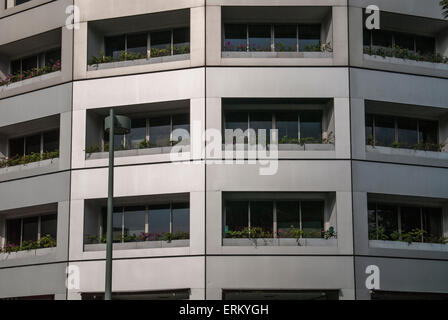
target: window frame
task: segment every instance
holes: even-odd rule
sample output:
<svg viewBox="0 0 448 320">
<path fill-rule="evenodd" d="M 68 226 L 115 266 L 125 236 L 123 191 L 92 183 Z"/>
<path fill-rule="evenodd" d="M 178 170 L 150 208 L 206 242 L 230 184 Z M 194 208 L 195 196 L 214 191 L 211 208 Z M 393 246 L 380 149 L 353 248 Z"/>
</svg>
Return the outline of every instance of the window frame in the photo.
<svg viewBox="0 0 448 320">
<path fill-rule="evenodd" d="M 5 221 L 5 235 L 4 239 L 5 245 L 9 245 L 7 236 L 8 234 L 8 221 L 19 220 L 20 220 L 20 244 L 14 244 L 17 245 L 22 246 L 24 240 L 23 239 L 23 220 L 29 218 L 37 218 L 38 220 L 37 235 L 37 241 L 41 241 L 40 240 L 44 235 L 41 234 L 41 221 L 42 217 L 51 216 L 55 215 L 56 219 L 56 236 L 54 239 L 57 243 L 58 231 L 58 213 L 56 212 L 46 212 L 48 213 L 43 213 L 36 215 L 29 215 L 17 217 L 6 218 Z"/>
<path fill-rule="evenodd" d="M 59 46 L 48 50 L 35 54 L 23 56 L 16 59 L 11 60 L 9 64 L 9 69 L 11 74 L 16 75 L 14 74 L 13 73 L 12 66 L 14 62 L 20 62 L 20 70 L 18 74 L 23 75 L 25 71 L 29 71 L 33 69 L 23 70 L 23 60 L 35 57 L 36 59 L 36 68 L 42 68 L 46 66 L 47 66 L 47 54 L 55 51 L 59 51 L 60 55 L 60 62 L 62 59 L 62 48 Z"/>
<path fill-rule="evenodd" d="M 23 155 L 21 155 L 21 157 L 26 156 L 26 138 L 35 136 L 39 135 L 40 137 L 40 151 L 39 153 L 41 157 L 44 153 L 44 147 L 45 143 L 44 138 L 45 134 L 48 133 L 55 131 L 58 131 L 58 140 L 59 148 L 55 150 L 59 150 L 60 146 L 60 128 L 56 128 L 58 129 L 47 130 L 38 132 L 39 133 L 32 134 L 28 134 L 24 136 L 18 136 L 8 137 L 7 142 L 7 149 L 8 159 L 13 157 L 14 156 L 10 154 L 10 141 L 16 139 L 23 139 Z"/>
</svg>

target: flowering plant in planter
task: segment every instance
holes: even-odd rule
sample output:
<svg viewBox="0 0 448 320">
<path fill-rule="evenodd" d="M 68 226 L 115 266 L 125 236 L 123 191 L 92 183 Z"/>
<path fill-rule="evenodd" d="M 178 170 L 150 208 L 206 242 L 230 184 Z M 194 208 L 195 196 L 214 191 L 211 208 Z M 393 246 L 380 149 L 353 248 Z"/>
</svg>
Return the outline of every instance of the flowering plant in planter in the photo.
<svg viewBox="0 0 448 320">
<path fill-rule="evenodd" d="M 58 61 L 51 65 L 47 65 L 40 68 L 34 68 L 30 70 L 23 71 L 22 73 L 10 74 L 7 75 L 5 79 L 1 80 L 0 81 L 0 86 L 4 86 L 7 85 L 24 80 L 29 79 L 46 74 L 54 72 L 61 70 L 61 61 Z"/>
<path fill-rule="evenodd" d="M 240 52 L 247 51 L 247 47 L 246 44 L 240 44 L 236 45 L 230 41 L 227 41 L 224 45 L 223 49 L 225 50 L 223 51 L 238 51 Z"/>
<path fill-rule="evenodd" d="M 448 57 L 443 56 L 439 53 L 429 54 L 424 54 L 404 48 L 397 46 L 386 47 L 380 47 L 376 48 L 372 47 L 364 47 L 364 54 L 380 56 L 384 58 L 387 57 L 391 57 L 400 58 L 405 60 L 424 61 L 434 63 L 439 63 L 448 64 Z"/>
<path fill-rule="evenodd" d="M 46 235 L 42 237 L 41 236 L 40 240 L 34 241 L 23 241 L 21 245 L 17 245 L 12 243 L 8 243 L 4 248 L 0 248 L 0 253 L 10 253 L 22 251 L 27 251 L 39 249 L 44 248 L 52 248 L 57 246 L 57 244 L 56 240 L 49 235 Z"/>
<path fill-rule="evenodd" d="M 37 153 L 32 153 L 28 155 L 20 156 L 15 156 L 7 159 L 1 160 L 0 161 L 0 168 L 11 167 L 19 165 L 22 165 L 35 162 L 57 158 L 59 157 L 59 150 L 57 150 L 53 152 L 45 152 L 41 154 Z"/>
<path fill-rule="evenodd" d="M 165 48 L 151 48 L 150 53 L 150 57 L 160 57 L 167 56 L 171 55 L 171 48 L 172 47 L 168 46 Z"/>
<path fill-rule="evenodd" d="M 271 231 L 266 231 L 259 227 L 254 227 L 250 228 L 245 228 L 241 230 L 229 230 L 226 234 L 226 238 L 246 238 L 250 239 L 265 238 L 273 238 L 273 235 Z"/>
<path fill-rule="evenodd" d="M 190 45 L 178 46 L 175 45 L 173 49 L 173 51 L 175 55 L 180 54 L 186 54 L 190 53 Z"/>
</svg>

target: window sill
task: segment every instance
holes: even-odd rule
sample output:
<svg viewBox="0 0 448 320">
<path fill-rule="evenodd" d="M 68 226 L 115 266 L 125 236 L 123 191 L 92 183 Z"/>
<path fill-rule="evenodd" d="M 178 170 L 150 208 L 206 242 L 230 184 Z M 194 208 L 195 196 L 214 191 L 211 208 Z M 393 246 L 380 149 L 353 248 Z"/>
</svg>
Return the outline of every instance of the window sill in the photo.
<svg viewBox="0 0 448 320">
<path fill-rule="evenodd" d="M 45 256 L 56 252 L 56 247 L 52 247 L 54 248 L 45 248 L 26 251 L 22 251 L 7 253 L 0 253 L 0 261 L 5 261 L 15 259 L 20 259 L 34 257 Z"/>
<path fill-rule="evenodd" d="M 178 54 L 176 55 L 150 58 L 146 59 L 141 59 L 126 61 L 122 61 L 106 63 L 96 64 L 87 66 L 87 71 L 91 71 L 102 70 L 117 68 L 146 65 L 149 64 L 154 64 L 166 62 L 170 62 L 188 60 L 190 59 L 190 54 Z"/>
<path fill-rule="evenodd" d="M 221 56 L 224 58 L 282 58 L 286 59 L 297 58 L 333 58 L 333 52 L 229 52 L 223 51 Z"/>
<path fill-rule="evenodd" d="M 45 74 L 28 79 L 16 82 L 6 85 L 0 86 L 0 92 L 6 91 L 7 90 L 20 88 L 29 85 L 52 79 L 61 75 L 61 71 L 57 71 Z"/>
<path fill-rule="evenodd" d="M 311 238 L 307 239 L 299 239 L 299 243 L 296 239 L 275 239 L 271 238 L 255 239 L 245 239 L 241 238 L 235 239 L 225 238 L 227 239 L 223 239 L 223 246 L 244 246 L 248 247 L 255 246 L 294 246 L 298 247 L 303 246 L 328 247 L 337 247 L 338 244 L 337 239 L 315 239 Z"/>
<path fill-rule="evenodd" d="M 416 157 L 436 159 L 443 160 L 448 160 L 448 152 L 442 152 L 428 151 L 408 149 L 388 147 L 366 145 L 366 152 L 378 153 L 381 154 L 395 156 L 405 156 Z"/>
<path fill-rule="evenodd" d="M 374 248 L 395 249 L 410 250 L 433 251 L 437 251 L 448 252 L 448 244 L 426 243 L 418 243 L 414 242 L 409 244 L 410 243 L 400 241 L 396 241 L 374 240 L 369 240 L 369 247 Z"/>
<path fill-rule="evenodd" d="M 448 64 L 432 62 L 422 61 L 418 61 L 407 59 L 398 58 L 392 57 L 385 57 L 374 55 L 364 54 L 364 60 L 376 62 L 383 62 L 401 65 L 407 66 L 422 67 L 434 69 L 448 71 Z"/>
<path fill-rule="evenodd" d="M 335 149 L 335 145 L 333 144 L 306 144 L 302 145 L 298 144 L 278 144 L 278 151 L 334 151 Z M 248 151 L 248 144 L 244 144 L 244 151 Z M 227 151 L 226 149 L 226 145 L 224 144 L 223 143 L 222 151 Z M 234 144 L 233 147 L 230 151 L 234 151 L 238 150 Z M 267 151 L 271 150 L 270 145 L 267 145 Z"/>
<path fill-rule="evenodd" d="M 35 162 L 31 162 L 27 164 L 13 166 L 2 168 L 0 168 L 0 175 L 4 174 L 11 173 L 21 172 L 26 170 L 44 167 L 47 167 L 54 164 L 58 164 L 59 160 L 59 158 L 55 158 L 53 159 L 49 159 Z"/>
<path fill-rule="evenodd" d="M 136 149 L 128 150 L 123 150 L 115 151 L 114 154 L 115 157 L 128 157 L 148 155 L 167 154 L 171 153 L 174 147 L 161 147 L 157 148 Z M 86 153 L 86 160 L 108 159 L 109 155 L 109 152 L 98 152 L 94 153 Z M 182 146 L 182 152 L 184 153 L 190 151 L 190 146 Z"/>
<path fill-rule="evenodd" d="M 189 239 L 186 240 L 174 240 L 170 242 L 166 241 L 148 241 L 140 242 L 118 243 L 113 243 L 113 250 L 128 250 L 139 249 L 162 248 L 187 247 L 191 244 Z M 84 252 L 106 251 L 106 244 L 88 244 L 84 245 Z"/>
</svg>

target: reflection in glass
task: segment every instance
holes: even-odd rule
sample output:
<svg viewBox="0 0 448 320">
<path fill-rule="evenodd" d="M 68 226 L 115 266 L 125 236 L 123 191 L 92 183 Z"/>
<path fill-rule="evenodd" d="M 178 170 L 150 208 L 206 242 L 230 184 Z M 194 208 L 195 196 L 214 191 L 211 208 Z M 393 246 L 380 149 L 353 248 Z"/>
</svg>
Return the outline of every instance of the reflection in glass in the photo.
<svg viewBox="0 0 448 320">
<path fill-rule="evenodd" d="M 41 225 L 40 236 L 43 237 L 47 235 L 50 235 L 53 239 L 57 239 L 57 214 L 53 214 L 49 215 L 41 216 Z"/>
<path fill-rule="evenodd" d="M 178 115 L 173 115 L 172 122 L 173 120 L 173 132 L 176 130 L 180 129 L 185 130 L 189 135 L 190 131 L 190 119 L 189 114 L 176 114 Z M 179 141 L 174 143 L 178 143 L 181 141 L 183 137 L 174 137 L 173 135 L 173 141 L 177 140 Z M 187 138 L 185 142 L 187 144 L 189 143 L 189 139 Z"/>
<path fill-rule="evenodd" d="M 322 111 L 305 111 L 300 114 L 300 135 L 301 139 L 313 140 L 310 143 L 320 143 L 322 136 Z"/>
<path fill-rule="evenodd" d="M 38 217 L 31 217 L 29 218 L 25 218 L 23 219 L 23 223 L 22 242 L 25 241 L 37 241 L 38 237 Z"/>
<path fill-rule="evenodd" d="M 146 141 L 146 119 L 142 118 L 144 119 L 132 119 L 131 122 L 131 130 L 129 134 L 128 134 L 126 138 L 127 146 L 131 148 L 132 149 L 137 149 L 141 146 L 142 142 Z"/>
<path fill-rule="evenodd" d="M 306 237 L 321 238 L 321 232 L 324 228 L 324 201 L 302 201 L 301 206 L 302 230 L 307 233 Z"/>
<path fill-rule="evenodd" d="M 395 123 L 393 118 L 385 116 L 375 116 L 375 135 L 376 145 L 381 146 L 385 146 L 390 147 L 395 140 Z"/>
<path fill-rule="evenodd" d="M 181 28 L 173 30 L 173 36 L 174 54 L 186 54 L 190 52 L 190 32 L 189 28 Z"/>
<path fill-rule="evenodd" d="M 41 136 L 39 133 L 38 135 L 28 136 L 25 139 L 25 153 L 26 155 L 30 155 L 31 153 L 35 153 L 39 154 L 40 153 L 41 145 Z"/>
<path fill-rule="evenodd" d="M 181 203 L 177 204 L 173 204 L 172 206 L 173 222 L 173 233 L 180 232 L 189 233 L 190 229 L 190 225 L 189 212 L 190 211 L 188 203 Z"/>
<path fill-rule="evenodd" d="M 387 31 L 374 29 L 373 31 L 372 29 L 372 45 L 375 46 L 384 47 L 389 48 L 387 47 L 392 47 L 392 33 Z"/>
<path fill-rule="evenodd" d="M 438 125 L 437 121 L 433 121 L 419 120 L 419 142 L 427 144 L 437 144 L 438 142 Z"/>
<path fill-rule="evenodd" d="M 266 144 L 269 144 L 270 140 L 270 129 L 272 129 L 272 114 L 268 112 L 254 112 L 250 113 L 250 128 L 254 130 L 257 138 L 257 143 L 261 143 L 259 141 L 260 134 L 259 130 L 265 130 Z"/>
<path fill-rule="evenodd" d="M 137 54 L 141 54 L 142 58 L 146 58 L 147 54 L 147 41 L 148 41 L 146 32 L 141 34 L 132 34 L 127 36 L 127 52 Z"/>
<path fill-rule="evenodd" d="M 420 208 L 416 207 L 401 207 L 401 230 L 406 233 L 411 231 L 415 229 L 421 229 L 421 223 Z"/>
<path fill-rule="evenodd" d="M 150 119 L 149 136 L 150 141 L 150 145 L 156 147 L 164 147 L 172 145 L 170 140 L 171 132 L 171 122 L 169 116 L 162 116 L 164 117 L 152 118 Z"/>
<path fill-rule="evenodd" d="M 278 236 L 281 238 L 291 238 L 290 230 L 294 228 L 299 228 L 299 201 L 278 201 L 276 204 L 277 220 L 277 224 Z"/>
<path fill-rule="evenodd" d="M 261 228 L 265 232 L 270 232 L 272 235 L 273 229 L 273 201 L 254 201 L 250 203 L 250 222 L 251 228 Z"/>
<path fill-rule="evenodd" d="M 395 46 L 413 51 L 414 51 L 414 36 L 409 34 L 401 33 L 395 33 Z"/>
<path fill-rule="evenodd" d="M 247 26 L 242 24 L 226 24 L 224 28 L 224 40 L 223 51 L 247 51 Z"/>
<path fill-rule="evenodd" d="M 274 44 L 276 52 L 297 52 L 297 25 L 274 25 L 274 40 L 275 38 Z"/>
<path fill-rule="evenodd" d="M 240 231 L 248 227 L 248 201 L 226 201 L 226 219 L 225 223 L 227 231 Z"/>
<path fill-rule="evenodd" d="M 45 132 L 43 135 L 43 144 L 44 142 L 43 148 L 43 152 L 53 152 L 59 149 L 59 130 L 52 130 L 54 131 Z"/>
<path fill-rule="evenodd" d="M 320 37 L 321 29 L 320 25 L 299 25 L 299 52 L 321 51 L 320 45 L 321 45 Z"/>
<path fill-rule="evenodd" d="M 156 239 L 163 236 L 163 234 L 170 232 L 170 205 L 157 205 L 149 207 L 149 233 L 153 235 Z"/>
<path fill-rule="evenodd" d="M 141 207 L 137 206 L 138 207 L 126 207 L 124 217 L 124 236 L 131 237 L 134 242 L 140 234 L 145 232 L 146 214 L 145 207 Z"/>
<path fill-rule="evenodd" d="M 396 207 L 388 205 L 378 204 L 377 209 L 377 213 L 378 225 L 379 229 L 380 227 L 384 229 L 385 233 L 389 238 L 392 233 L 399 231 L 398 230 L 398 212 Z"/>
<path fill-rule="evenodd" d="M 6 229 L 7 234 L 6 235 L 6 244 L 16 245 L 20 245 L 21 239 L 21 219 L 15 219 L 11 220 L 7 220 Z"/>
<path fill-rule="evenodd" d="M 278 135 L 279 143 L 282 144 L 290 143 L 295 144 L 293 143 L 298 143 L 298 133 L 299 129 L 298 122 L 298 113 L 291 111 L 283 111 L 285 112 L 280 112 L 276 114 L 276 127 L 278 130 Z"/>
<path fill-rule="evenodd" d="M 399 144 L 400 142 L 400 147 L 407 148 L 408 148 L 412 147 L 418 143 L 417 124 L 417 120 L 413 119 L 403 118 L 399 118 L 397 119 L 398 139 Z"/>
<path fill-rule="evenodd" d="M 105 44 L 106 56 L 111 56 L 114 60 L 118 60 L 120 56 L 124 51 L 125 53 L 125 38 L 124 34 L 119 36 L 107 37 L 105 39 Z"/>
<path fill-rule="evenodd" d="M 158 32 L 151 32 L 150 39 L 151 37 L 151 57 L 153 57 L 166 56 L 171 55 L 171 31 L 160 31 Z"/>
<path fill-rule="evenodd" d="M 249 51 L 262 51 L 266 52 L 271 51 L 271 29 L 270 25 L 249 25 L 248 29 L 249 31 Z"/>
<path fill-rule="evenodd" d="M 22 156 L 24 155 L 24 138 L 17 138 L 15 139 L 10 139 L 9 142 L 9 157 Z"/>
</svg>

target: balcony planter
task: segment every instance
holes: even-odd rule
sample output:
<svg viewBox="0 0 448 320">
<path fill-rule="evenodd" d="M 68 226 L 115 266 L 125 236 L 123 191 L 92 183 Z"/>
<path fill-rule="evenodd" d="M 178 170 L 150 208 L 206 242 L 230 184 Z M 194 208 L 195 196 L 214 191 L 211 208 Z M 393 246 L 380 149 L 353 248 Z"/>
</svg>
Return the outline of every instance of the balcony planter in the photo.
<svg viewBox="0 0 448 320">
<path fill-rule="evenodd" d="M 32 84 L 37 83 L 51 79 L 57 77 L 61 75 L 61 71 L 53 71 L 55 72 L 48 73 L 28 79 L 12 83 L 11 83 L 7 85 L 0 86 L 0 92 L 11 89 L 18 88 Z"/>
<path fill-rule="evenodd" d="M 448 152 L 443 152 L 429 151 L 409 149 L 397 148 L 377 146 L 366 145 L 366 151 L 369 152 L 381 153 L 382 154 L 400 156 L 407 156 L 427 158 L 437 159 L 444 160 L 448 160 Z"/>
<path fill-rule="evenodd" d="M 429 243 L 425 243 L 415 242 L 410 243 L 399 241 L 377 240 L 369 240 L 369 247 L 374 248 L 394 249 L 407 250 L 435 251 L 448 252 L 448 244 Z"/>
<path fill-rule="evenodd" d="M 7 253 L 0 253 L 0 261 L 5 261 L 15 259 L 19 259 L 35 257 L 40 256 L 45 256 L 56 252 L 56 247 L 52 247 L 54 248 L 43 248 L 26 251 L 22 251 Z"/>
<path fill-rule="evenodd" d="M 128 150 L 119 150 L 115 151 L 115 157 L 127 157 L 147 155 L 163 154 L 167 154 L 172 152 L 173 147 L 157 147 L 153 148 L 136 149 Z M 86 160 L 100 159 L 104 159 L 108 158 L 109 154 L 108 152 L 96 152 L 92 153 L 86 153 Z M 186 152 L 190 152 L 190 146 L 183 146 L 182 149 Z"/>
<path fill-rule="evenodd" d="M 335 148 L 334 144 L 305 144 L 304 146 L 306 151 L 334 151 L 335 149 Z"/>
<path fill-rule="evenodd" d="M 382 62 L 395 64 L 407 66 L 428 68 L 432 69 L 448 71 L 448 64 L 444 63 L 440 63 L 424 61 L 419 61 L 386 56 L 386 57 L 375 55 L 364 54 L 364 60 L 378 62 Z"/>
<path fill-rule="evenodd" d="M 189 247 L 189 239 L 185 240 L 174 240 L 170 242 L 166 241 L 143 241 L 139 242 L 117 243 L 113 243 L 113 250 L 126 250 L 139 249 L 162 248 L 185 247 Z M 84 252 L 106 251 L 106 246 L 105 242 L 100 244 L 84 244 Z"/>
<path fill-rule="evenodd" d="M 337 239 L 306 238 L 297 240 L 292 238 L 277 238 L 279 239 L 269 238 L 252 239 L 244 238 L 224 238 L 223 241 L 223 246 L 243 246 L 247 247 L 256 246 L 297 246 L 295 247 L 304 246 L 316 246 L 323 247 L 321 246 L 329 247 L 333 247 L 337 246 Z"/>
<path fill-rule="evenodd" d="M 0 169 L 0 175 L 3 174 L 20 172 L 26 170 L 38 168 L 47 167 L 51 165 L 57 165 L 59 161 L 59 158 L 53 158 L 55 159 L 40 160 L 42 161 L 33 162 L 9 167 L 1 168 Z"/>
<path fill-rule="evenodd" d="M 229 51 L 222 51 L 222 58 L 281 58 L 287 59 L 304 58 L 332 58 L 333 54 L 330 52 L 255 52 L 257 51 L 251 52 Z"/>
<path fill-rule="evenodd" d="M 305 150 L 305 146 L 304 145 L 296 144 L 278 144 L 278 150 L 281 151 L 303 151 Z"/>
<path fill-rule="evenodd" d="M 188 60 L 190 59 L 190 54 L 179 54 L 175 55 L 171 55 L 169 56 L 157 57 L 144 59 L 140 59 L 124 61 L 119 61 L 104 63 L 88 65 L 87 69 L 88 71 L 103 70 L 117 68 L 137 66 L 167 62 L 179 61 Z"/>
</svg>

